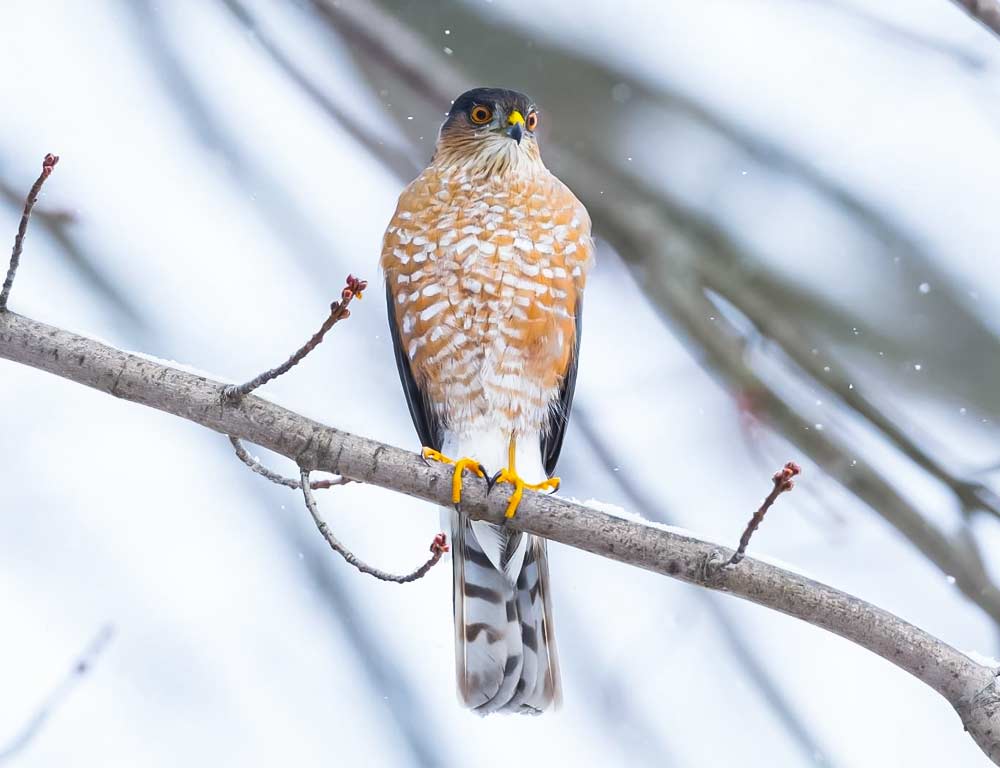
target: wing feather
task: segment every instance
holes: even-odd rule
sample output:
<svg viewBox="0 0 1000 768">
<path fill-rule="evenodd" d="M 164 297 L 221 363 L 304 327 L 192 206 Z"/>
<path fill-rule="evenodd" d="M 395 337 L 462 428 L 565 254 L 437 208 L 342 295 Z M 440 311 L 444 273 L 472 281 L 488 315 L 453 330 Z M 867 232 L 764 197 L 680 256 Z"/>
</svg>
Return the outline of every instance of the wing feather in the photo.
<svg viewBox="0 0 1000 768">
<path fill-rule="evenodd" d="M 575 391 L 582 326 L 582 317 L 583 297 L 581 291 L 577 296 L 575 307 L 575 323 L 574 346 L 562 383 L 558 399 L 550 409 L 547 423 L 541 439 L 542 456 L 546 472 L 550 476 L 554 475 L 570 414 Z"/>
<path fill-rule="evenodd" d="M 388 278 L 386 284 L 386 299 L 389 324 L 398 372 L 405 394 L 411 418 L 421 441 L 422 445 L 437 450 L 441 450 L 443 439 L 442 427 L 433 410 L 424 391 L 419 387 L 414 377 L 406 351 L 401 340 L 399 323 L 396 313 L 396 308 Z"/>
</svg>

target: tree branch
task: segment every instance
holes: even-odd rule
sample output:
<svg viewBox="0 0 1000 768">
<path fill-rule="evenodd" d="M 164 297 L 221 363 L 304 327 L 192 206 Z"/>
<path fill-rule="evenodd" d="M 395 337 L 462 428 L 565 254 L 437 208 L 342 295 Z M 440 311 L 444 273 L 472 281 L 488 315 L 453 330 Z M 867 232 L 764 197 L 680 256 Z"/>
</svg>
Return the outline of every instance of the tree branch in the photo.
<svg viewBox="0 0 1000 768">
<path fill-rule="evenodd" d="M 803 620 L 841 636 L 877 654 L 918 678 L 948 700 L 983 751 L 1000 766 L 1000 691 L 996 684 L 996 670 L 983 666 L 920 629 L 867 602 L 800 575 L 748 557 L 735 567 L 721 567 L 734 552 L 727 548 L 549 496 L 527 492 L 510 526 L 589 552 L 715 590 L 726 592 Z M 296 461 L 303 470 L 322 470 L 443 505 L 450 504 L 451 480 L 449 468 L 424 464 L 419 455 L 329 427 L 250 394 L 235 405 L 223 399 L 224 383 L 176 369 L 11 312 L 0 314 L 0 356 L 68 379 L 125 400 L 174 414 L 220 433 L 246 439 Z M 463 510 L 473 518 L 504 523 L 505 493 L 488 494 L 485 481 L 469 477 L 464 488 Z"/>
<path fill-rule="evenodd" d="M 302 487 L 300 480 L 283 476 L 269 469 L 256 459 L 250 456 L 240 441 L 236 438 L 229 436 L 230 441 L 239 460 L 255 473 L 278 485 L 297 490 Z M 328 489 L 335 486 L 344 485 L 353 481 L 347 478 L 340 477 L 336 478 L 310 481 L 310 490 Z"/>
<path fill-rule="evenodd" d="M 447 539 L 444 533 L 437 534 L 430 545 L 431 557 L 414 571 L 403 575 L 395 575 L 366 564 L 340 543 L 321 516 L 312 491 L 312 484 L 309 480 L 309 470 L 302 469 L 300 484 L 306 506 L 317 528 L 332 549 L 360 572 L 382 581 L 401 584 L 415 581 L 425 576 L 448 550 Z"/>
<path fill-rule="evenodd" d="M 793 478 L 802 472 L 799 466 L 793 462 L 789 462 L 772 477 L 773 488 L 748 523 L 739 541 L 738 548 L 725 564 L 726 566 L 737 565 L 744 559 L 747 548 L 753 535 L 763 521 L 767 512 L 782 493 L 789 491 L 793 488 Z"/>
<path fill-rule="evenodd" d="M 951 0 L 969 15 L 978 21 L 996 35 L 1000 36 L 1000 2 L 996 0 Z"/>
<path fill-rule="evenodd" d="M 57 155 L 47 154 L 43 160 L 41 173 L 31 188 L 25 201 L 17 233 L 15 238 L 8 270 L 0 292 L 0 312 L 6 310 L 8 299 L 18 267 L 30 216 L 44 182 L 48 179 L 59 159 Z"/>
<path fill-rule="evenodd" d="M 348 274 L 346 281 L 346 285 L 341 294 L 341 300 L 333 302 L 330 307 L 330 314 L 319 329 L 309 340 L 281 365 L 263 372 L 249 381 L 239 385 L 228 385 L 223 395 L 230 401 L 236 401 L 263 385 L 283 375 L 300 362 L 322 342 L 327 332 L 335 325 L 350 316 L 349 305 L 354 298 L 361 299 L 362 293 L 367 287 L 367 282 Z"/>
</svg>

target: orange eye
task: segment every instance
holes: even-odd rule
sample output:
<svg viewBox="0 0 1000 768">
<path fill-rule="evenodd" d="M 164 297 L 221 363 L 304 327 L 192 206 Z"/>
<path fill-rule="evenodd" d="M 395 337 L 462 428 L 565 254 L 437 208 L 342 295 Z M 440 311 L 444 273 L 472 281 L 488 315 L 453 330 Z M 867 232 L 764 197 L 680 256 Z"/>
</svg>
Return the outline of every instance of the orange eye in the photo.
<svg viewBox="0 0 1000 768">
<path fill-rule="evenodd" d="M 472 122 L 479 125 L 488 123 L 492 118 L 493 114 L 491 109 L 482 105 L 476 105 L 470 110 L 469 115 Z"/>
<path fill-rule="evenodd" d="M 532 131 L 536 129 L 538 122 L 538 116 L 537 112 L 533 111 L 528 114 L 526 121 L 526 126 L 527 130 Z"/>
</svg>

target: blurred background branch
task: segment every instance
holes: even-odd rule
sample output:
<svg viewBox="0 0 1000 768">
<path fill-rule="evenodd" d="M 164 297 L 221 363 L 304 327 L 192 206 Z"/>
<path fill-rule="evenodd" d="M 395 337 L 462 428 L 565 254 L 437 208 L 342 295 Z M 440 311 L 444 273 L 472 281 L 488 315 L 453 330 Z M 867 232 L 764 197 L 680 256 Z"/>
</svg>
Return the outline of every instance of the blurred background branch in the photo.
<svg viewBox="0 0 1000 768">
<path fill-rule="evenodd" d="M 966 513 L 987 509 L 994 516 L 1000 509 L 995 492 L 954 475 L 891 419 L 829 360 L 812 353 L 822 339 L 805 337 L 806 328 L 843 326 L 828 314 L 815 316 L 817 301 L 800 296 L 792 284 L 760 281 L 768 275 L 754 255 L 697 210 L 642 181 L 608 158 L 599 137 L 613 131 L 597 111 L 585 120 L 573 120 L 575 93 L 546 85 L 569 79 L 605 83 L 609 92 L 623 76 L 566 51 L 544 51 L 545 44 L 533 39 L 528 56 L 509 56 L 522 67 L 531 68 L 531 55 L 562 62 L 566 72 L 548 70 L 538 79 L 539 102 L 561 115 L 561 128 L 594 131 L 571 142 L 545 141 L 553 169 L 579 194 L 593 217 L 596 234 L 607 239 L 632 269 L 637 283 L 676 331 L 686 338 L 695 356 L 735 394 L 753 400 L 757 415 L 813 459 L 815 463 L 902 533 L 1000 626 L 1000 591 L 984 566 L 973 535 L 949 537 L 901 495 L 875 465 L 858 462 L 843 435 L 826 425 L 818 430 L 785 395 L 751 368 L 739 330 L 710 302 L 707 291 L 717 292 L 748 318 L 798 369 L 785 373 L 805 375 L 811 387 L 826 389 L 934 478 L 948 486 Z M 422 96 L 428 113 L 483 75 L 462 73 L 415 32 L 429 27 L 405 5 L 392 6 L 393 15 L 370 2 L 335 4 L 326 0 L 313 0 L 318 12 L 357 54 L 378 89 L 401 84 Z M 815 172 L 786 158 L 776 148 L 762 146 L 702 108 L 693 111 L 685 101 L 679 108 L 692 113 L 756 158 L 769 157 L 844 208 L 889 249 L 926 269 L 933 259 L 878 213 Z M 448 3 L 450 27 L 459 38 L 489 41 L 478 62 L 526 48 L 518 31 L 486 20 L 463 3 Z M 935 294 L 964 337 L 974 336 L 978 348 L 995 350 L 987 366 L 1000 365 L 1000 341 L 950 293 L 942 289 Z M 992 410 L 997 403 L 991 394 L 984 408 Z M 990 377 L 971 377 L 977 385 Z"/>
<path fill-rule="evenodd" d="M 203 4 L 122 3 L 84 12 L 15 1 L 0 29 L 15 109 L 4 122 L 0 215 L 17 217 L 29 172 L 19 159 L 58 146 L 68 160 L 35 211 L 33 250 L 15 293 L 15 309 L 63 311 L 59 319 L 136 348 L 238 371 L 284 355 L 350 272 L 370 274 L 395 194 L 425 163 L 449 100 L 474 84 L 517 86 L 541 104 L 544 159 L 591 208 L 602 243 L 589 295 L 580 392 L 561 467 L 568 493 L 587 493 L 731 538 L 743 521 L 732 505 L 758 493 L 761 474 L 792 454 L 812 457 L 808 478 L 761 544 L 965 647 L 996 646 L 997 420 L 1000 416 L 997 284 L 988 269 L 998 235 L 989 204 L 998 162 L 997 45 L 947 3 L 866 5 L 849 0 L 712 0 L 694 5 L 512 3 L 222 0 Z M 4 410 L 0 440 L 5 499 L 45 514 L 7 516 L 0 540 L 15 641 L 31 645 L 1 677 L 14 689 L 33 691 L 19 670 L 43 658 L 41 643 L 94 625 L 91 606 L 145 637 L 91 717 L 58 718 L 35 747 L 52 762 L 84 760 L 90 734 L 107 735 L 97 763 L 208 760 L 305 764 L 331 752 L 392 764 L 494 764 L 492 723 L 467 722 L 452 710 L 446 569 L 436 569 L 400 599 L 354 578 L 332 583 L 337 567 L 300 513 L 271 523 L 285 496 L 241 470 L 211 436 L 178 452 L 185 429 L 145 416 L 146 454 L 121 449 L 141 419 L 8 368 L 0 377 L 0 399 L 39 406 Z M 557 610 L 567 671 L 567 712 L 541 729 L 507 721 L 505 731 L 541 759 L 645 765 L 765 764 L 734 746 L 767 735 L 773 761 L 851 765 L 906 761 L 978 765 L 919 692 L 850 649 L 802 634 L 776 616 L 553 547 Z M 268 392 L 322 418 L 399 443 L 413 439 L 386 346 L 384 318 L 365 303 L 342 342 L 355 367 L 348 378 L 321 357 Z M 407 502 L 353 484 L 338 491 L 337 530 L 362 550 L 403 568 L 436 529 L 400 512 Z M 136 484 L 149 461 L 183 481 L 139 488 L 149 515 L 120 517 L 92 480 L 113 463 L 115 488 Z M 709 465 L 727 468 L 717 494 L 692 504 L 681 477 Z M 851 701 L 834 720 L 799 689 L 804 674 L 815 676 L 827 702 Z M 116 183 L 113 161 L 127 152 L 143 159 L 142 185 Z M 890 708 L 913 724 L 888 747 L 879 719 Z M 166 544 L 137 565 L 129 558 L 152 533 Z M 190 736 L 148 755 L 165 728 Z M 53 484 L 35 458 L 43 454 L 64 480 Z M 623 579 L 645 599 L 622 603 Z M 51 40 L 50 57 L 26 45 Z M 857 701 L 860 682 L 878 695 Z M 719 685 L 731 706 L 717 710 Z M 101 430 L 72 428 L 83 417 Z"/>
<path fill-rule="evenodd" d="M 996 0 L 953 0 L 953 2 L 995 34 L 1000 36 L 1000 3 Z"/>
<path fill-rule="evenodd" d="M 25 751 L 41 731 L 46 723 L 72 692 L 89 673 L 114 637 L 114 626 L 110 623 L 102 626 L 73 663 L 70 669 L 46 696 L 24 725 L 9 743 L 0 745 L 0 764 L 11 762 Z"/>
<path fill-rule="evenodd" d="M 49 211 L 43 206 L 34 212 L 35 226 L 45 232 L 55 243 L 59 252 L 87 290 L 92 292 L 113 315 L 141 334 L 144 329 L 144 322 L 139 312 L 116 285 L 114 279 L 100 267 L 96 258 L 89 254 L 71 233 L 75 220 L 73 215 L 66 211 Z M 19 210 L 24 204 L 24 193 L 0 178 L 0 199 L 13 210 Z"/>
</svg>

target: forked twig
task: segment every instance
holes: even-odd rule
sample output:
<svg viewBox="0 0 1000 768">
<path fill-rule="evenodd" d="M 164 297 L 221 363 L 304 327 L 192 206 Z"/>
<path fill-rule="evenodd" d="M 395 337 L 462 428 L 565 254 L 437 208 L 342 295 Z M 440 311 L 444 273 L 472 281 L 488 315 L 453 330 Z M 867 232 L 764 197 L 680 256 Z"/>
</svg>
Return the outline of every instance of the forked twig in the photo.
<svg viewBox="0 0 1000 768">
<path fill-rule="evenodd" d="M 300 480 L 283 476 L 265 467 L 262 463 L 250 456 L 238 438 L 232 436 L 228 436 L 238 458 L 254 472 L 276 484 L 296 490 L 301 488 Z M 310 485 L 313 490 L 326 489 L 336 486 L 345 485 L 354 481 L 349 478 L 340 476 L 332 479 L 311 481 Z"/>
<path fill-rule="evenodd" d="M 736 551 L 723 567 L 738 564 L 745 556 L 748 545 L 752 536 L 762 522 L 766 513 L 782 493 L 789 491 L 794 487 L 793 478 L 802 472 L 798 464 L 790 461 L 772 477 L 773 488 L 748 523 L 740 539 L 739 545 Z"/>
<path fill-rule="evenodd" d="M 294 353 L 286 362 L 275 368 L 267 370 L 254 378 L 240 385 L 228 385 L 222 394 L 227 401 L 236 402 L 254 390 L 287 372 L 320 344 L 326 334 L 334 325 L 350 316 L 349 305 L 354 297 L 362 299 L 362 293 L 367 287 L 367 281 L 356 278 L 352 275 L 348 275 L 345 288 L 341 291 L 341 301 L 334 301 L 330 307 L 330 314 L 321 327 L 306 344 Z"/>
<path fill-rule="evenodd" d="M 25 202 L 18 230 L 15 239 L 9 266 L 4 282 L 0 291 L 0 312 L 5 311 L 7 303 L 19 263 L 31 213 L 43 185 L 59 161 L 59 157 L 50 153 L 43 160 L 41 173 L 31 188 Z"/>
<path fill-rule="evenodd" d="M 302 469 L 300 485 L 307 507 L 317 527 L 331 548 L 358 570 L 379 580 L 396 583 L 408 583 L 422 578 L 441 558 L 449 549 L 444 532 L 437 534 L 431 544 L 430 549 L 432 556 L 413 572 L 402 575 L 394 575 L 368 565 L 360 560 L 340 543 L 320 516 L 317 505 L 310 486 L 309 470 Z"/>
<path fill-rule="evenodd" d="M 24 749 L 38 733 L 51 715 L 92 668 L 97 660 L 114 636 L 114 628 L 112 624 L 105 624 L 76 659 L 70 669 L 49 693 L 22 728 L 7 745 L 0 746 L 0 765 L 12 759 Z"/>
</svg>

